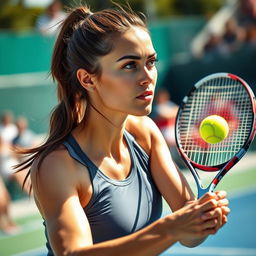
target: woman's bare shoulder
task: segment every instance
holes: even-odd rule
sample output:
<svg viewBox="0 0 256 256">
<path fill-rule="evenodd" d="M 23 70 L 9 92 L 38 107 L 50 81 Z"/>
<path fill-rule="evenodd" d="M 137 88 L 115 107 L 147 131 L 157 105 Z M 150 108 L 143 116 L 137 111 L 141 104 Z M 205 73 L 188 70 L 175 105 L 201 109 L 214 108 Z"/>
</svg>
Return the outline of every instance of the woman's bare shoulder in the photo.
<svg viewBox="0 0 256 256">
<path fill-rule="evenodd" d="M 31 175 L 33 175 L 40 171 L 40 173 L 46 174 L 50 172 L 49 170 L 56 170 L 60 169 L 64 166 L 70 165 L 72 161 L 67 152 L 67 151 L 64 146 L 59 146 L 58 148 L 52 151 L 44 157 L 41 156 L 36 158 L 33 163 L 31 169 Z M 66 168 L 62 170 L 64 171 Z"/>
<path fill-rule="evenodd" d="M 133 135 L 138 143 L 143 147 L 145 151 L 149 154 L 151 150 L 151 143 L 153 130 L 155 129 L 155 124 L 152 119 L 146 116 L 141 117 L 133 116 L 129 116 L 127 120 L 126 126 L 126 130 Z"/>
<path fill-rule="evenodd" d="M 33 187 L 33 189 L 38 190 L 38 188 L 44 191 L 46 190 L 54 192 L 54 190 L 71 187 L 77 187 L 81 181 L 81 173 L 86 173 L 84 169 L 87 167 L 83 166 L 71 157 L 68 152 L 64 146 L 61 146 L 56 149 L 43 158 L 41 162 L 39 162 L 39 159 L 36 159 L 32 165 L 31 172 L 31 180 Z"/>
</svg>

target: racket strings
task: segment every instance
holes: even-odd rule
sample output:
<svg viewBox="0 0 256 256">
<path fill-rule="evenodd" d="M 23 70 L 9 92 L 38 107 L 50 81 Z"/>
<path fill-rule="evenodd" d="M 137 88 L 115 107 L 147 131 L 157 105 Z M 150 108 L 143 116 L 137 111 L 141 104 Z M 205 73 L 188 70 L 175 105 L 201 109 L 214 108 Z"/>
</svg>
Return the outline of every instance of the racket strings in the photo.
<svg viewBox="0 0 256 256">
<path fill-rule="evenodd" d="M 215 166 L 224 163 L 230 159 L 240 150 L 250 133 L 253 121 L 253 117 L 251 101 L 247 91 L 243 85 L 237 80 L 225 77 L 212 79 L 199 86 L 187 99 L 182 113 L 179 119 L 178 127 L 181 145 L 184 152 L 191 160 L 199 164 L 210 166 Z M 215 114 L 221 116 L 228 122 L 229 128 L 229 134 L 227 138 L 221 142 L 216 144 L 208 144 L 202 140 L 199 134 L 199 127 L 202 120 L 206 117 Z"/>
</svg>

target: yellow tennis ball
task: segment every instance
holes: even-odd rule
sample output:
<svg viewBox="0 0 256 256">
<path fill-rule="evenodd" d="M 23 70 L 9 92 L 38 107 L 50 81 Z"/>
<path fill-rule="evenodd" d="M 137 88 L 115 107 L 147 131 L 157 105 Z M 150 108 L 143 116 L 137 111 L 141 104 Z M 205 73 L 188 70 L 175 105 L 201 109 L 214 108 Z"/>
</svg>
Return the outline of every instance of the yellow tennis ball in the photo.
<svg viewBox="0 0 256 256">
<path fill-rule="evenodd" d="M 219 143 L 225 139 L 228 135 L 229 131 L 229 127 L 227 121 L 223 118 L 221 116 L 215 115 L 211 115 L 202 120 L 201 124 L 199 129 L 200 135 L 204 141 L 210 144 L 214 144 Z"/>
</svg>

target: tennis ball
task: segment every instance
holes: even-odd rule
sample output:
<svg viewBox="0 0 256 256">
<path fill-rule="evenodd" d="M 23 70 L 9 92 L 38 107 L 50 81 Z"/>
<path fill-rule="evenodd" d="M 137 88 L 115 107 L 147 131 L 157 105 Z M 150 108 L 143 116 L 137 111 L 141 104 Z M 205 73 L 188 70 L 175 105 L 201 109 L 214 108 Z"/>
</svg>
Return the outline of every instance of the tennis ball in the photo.
<svg viewBox="0 0 256 256">
<path fill-rule="evenodd" d="M 200 134 L 200 135 L 204 141 L 210 144 L 214 144 L 219 143 L 224 140 L 227 136 L 229 132 L 229 128 L 228 124 L 225 119 L 220 116 L 216 115 L 211 115 L 202 120 L 199 130 Z"/>
</svg>

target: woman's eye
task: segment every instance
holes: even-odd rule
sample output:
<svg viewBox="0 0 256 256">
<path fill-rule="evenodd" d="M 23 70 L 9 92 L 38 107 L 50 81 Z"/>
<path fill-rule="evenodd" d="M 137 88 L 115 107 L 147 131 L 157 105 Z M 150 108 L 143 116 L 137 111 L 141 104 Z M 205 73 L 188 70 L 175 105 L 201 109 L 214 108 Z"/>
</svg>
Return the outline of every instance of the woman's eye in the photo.
<svg viewBox="0 0 256 256">
<path fill-rule="evenodd" d="M 128 70 L 132 69 L 135 69 L 136 68 L 136 64 L 133 60 L 132 62 L 130 62 L 124 65 L 123 68 L 124 69 L 130 69 Z"/>
<path fill-rule="evenodd" d="M 159 60 L 156 59 L 152 59 L 148 61 L 148 64 L 150 67 L 154 67 L 155 66 L 157 61 Z"/>
</svg>

